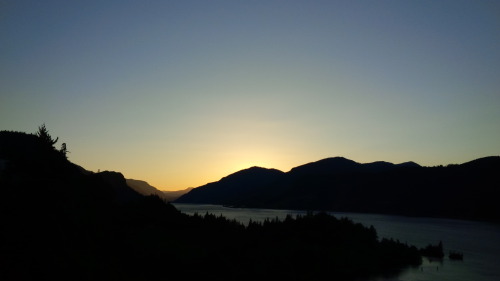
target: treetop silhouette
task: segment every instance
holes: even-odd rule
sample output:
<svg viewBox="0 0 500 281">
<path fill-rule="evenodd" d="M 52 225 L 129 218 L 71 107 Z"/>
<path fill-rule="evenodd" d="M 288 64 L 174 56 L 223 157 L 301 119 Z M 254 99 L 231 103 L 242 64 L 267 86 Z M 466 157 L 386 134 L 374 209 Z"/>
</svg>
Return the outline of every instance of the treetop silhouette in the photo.
<svg viewBox="0 0 500 281">
<path fill-rule="evenodd" d="M 52 148 L 54 148 L 54 144 L 58 141 L 59 138 L 53 139 L 46 127 L 45 124 L 41 124 L 43 125 L 39 126 L 38 130 L 36 134 L 42 142 L 46 144 Z"/>
</svg>

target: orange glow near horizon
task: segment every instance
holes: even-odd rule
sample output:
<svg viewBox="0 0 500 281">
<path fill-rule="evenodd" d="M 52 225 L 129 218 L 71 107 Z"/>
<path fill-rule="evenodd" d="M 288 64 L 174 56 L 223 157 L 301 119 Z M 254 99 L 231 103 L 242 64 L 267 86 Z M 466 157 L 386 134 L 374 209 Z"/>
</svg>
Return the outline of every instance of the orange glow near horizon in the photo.
<svg viewBox="0 0 500 281">
<path fill-rule="evenodd" d="M 278 169 L 286 172 L 294 167 L 326 158 L 340 156 L 362 163 L 377 161 L 397 163 L 412 161 L 425 166 L 459 163 L 500 153 L 500 94 L 500 62 L 498 15 L 499 1 L 491 8 L 480 1 L 428 1 L 379 1 L 368 8 L 356 1 L 292 1 L 286 5 L 278 1 L 229 1 L 230 5 L 201 0 L 195 4 L 187 1 L 152 1 L 146 5 L 139 1 L 122 1 L 118 10 L 115 1 L 93 1 L 61 5 L 60 1 L 44 1 L 42 5 L 27 4 L 22 1 L 9 1 L 8 12 L 2 13 L 2 41 L 9 44 L 0 44 L 1 73 L 0 78 L 0 129 L 33 132 L 44 122 L 53 136 L 66 143 L 72 162 L 92 171 L 107 170 L 121 172 L 125 177 L 146 181 L 159 189 L 176 190 L 200 186 L 252 166 Z"/>
<path fill-rule="evenodd" d="M 247 131 L 237 134 L 235 130 L 227 129 L 229 133 L 223 134 L 226 130 L 219 132 L 226 137 L 207 138 L 201 143 L 183 142 L 175 149 L 163 142 L 149 143 L 150 146 L 157 146 L 157 149 L 135 150 L 124 145 L 115 146 L 111 144 L 101 143 L 102 147 L 107 148 L 106 153 L 97 154 L 93 151 L 86 151 L 79 142 L 67 144 L 72 152 L 69 156 L 70 161 L 94 172 L 108 170 L 120 172 L 127 178 L 143 180 L 160 190 L 172 191 L 201 186 L 208 183 L 217 181 L 235 172 L 255 166 L 266 168 L 272 168 L 287 172 L 294 167 L 330 157 L 341 156 L 360 163 L 365 163 L 377 161 L 386 161 L 396 163 L 412 161 L 425 166 L 455 164 L 473 160 L 474 157 L 457 159 L 445 163 L 437 155 L 428 162 L 422 161 L 422 155 L 417 152 L 411 153 L 398 153 L 400 148 L 394 146 L 389 150 L 366 148 L 353 151 L 352 147 L 360 147 L 355 141 L 345 142 L 333 142 L 329 145 L 337 149 L 325 149 L 307 147 L 307 143 L 302 143 L 285 134 L 280 140 L 275 133 L 273 140 L 267 139 L 268 133 L 256 130 L 253 136 Z M 132 147 L 145 146 L 133 142 Z M 482 155 L 478 154 L 477 158 L 490 155 Z"/>
</svg>

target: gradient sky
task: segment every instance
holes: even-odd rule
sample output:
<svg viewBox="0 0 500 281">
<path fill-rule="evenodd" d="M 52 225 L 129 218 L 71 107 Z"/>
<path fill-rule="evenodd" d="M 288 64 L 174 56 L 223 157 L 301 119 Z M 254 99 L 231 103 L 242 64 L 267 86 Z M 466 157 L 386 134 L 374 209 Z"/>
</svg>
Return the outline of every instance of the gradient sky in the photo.
<svg viewBox="0 0 500 281">
<path fill-rule="evenodd" d="M 500 1 L 439 1 L 252 1 L 13 1 L 0 1 L 0 129 L 33 132 L 44 122 L 51 134 L 67 144 L 70 160 L 90 170 L 112 170 L 122 172 L 127 178 L 142 179 L 161 189 L 174 190 L 198 186 L 251 166 L 260 166 L 288 171 L 292 167 L 329 157 L 342 156 L 363 163 L 381 160 L 398 163 L 412 160 L 426 166 L 464 162 L 489 155 L 500 155 Z"/>
</svg>

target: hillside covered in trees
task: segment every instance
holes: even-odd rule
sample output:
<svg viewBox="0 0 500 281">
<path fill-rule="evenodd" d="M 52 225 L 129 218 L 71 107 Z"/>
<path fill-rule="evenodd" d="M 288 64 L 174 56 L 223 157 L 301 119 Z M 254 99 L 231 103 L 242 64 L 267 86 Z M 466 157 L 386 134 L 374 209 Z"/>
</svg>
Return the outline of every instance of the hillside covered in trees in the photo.
<svg viewBox="0 0 500 281">
<path fill-rule="evenodd" d="M 288 218 L 283 221 L 269 220 L 262 223 L 251 222 L 248 226 L 209 214 L 190 216 L 183 214 L 157 196 L 143 196 L 129 187 L 122 174 L 115 172 L 92 173 L 68 161 L 66 145 L 57 150 L 54 146 L 57 139 L 53 139 L 43 125 L 37 134 L 5 131 L 0 131 L 0 219 L 2 226 L 0 233 L 0 280 L 153 280 L 186 279 L 200 278 L 214 280 L 260 280 L 272 278 L 283 280 L 315 280 L 325 277 L 338 280 L 351 280 L 377 275 L 395 273 L 408 266 L 421 264 L 420 252 L 414 247 L 391 240 L 379 240 L 375 229 L 356 224 L 347 219 L 339 219 L 322 213 Z"/>
</svg>

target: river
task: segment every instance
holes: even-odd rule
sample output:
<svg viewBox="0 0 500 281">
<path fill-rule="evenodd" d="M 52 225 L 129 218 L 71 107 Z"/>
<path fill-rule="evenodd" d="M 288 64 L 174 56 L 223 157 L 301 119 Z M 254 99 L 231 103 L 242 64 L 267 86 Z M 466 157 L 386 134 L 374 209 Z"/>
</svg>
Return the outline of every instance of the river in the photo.
<svg viewBox="0 0 500 281">
<path fill-rule="evenodd" d="M 434 260 L 424 259 L 423 264 L 417 268 L 410 268 L 404 271 L 397 277 L 373 279 L 372 281 L 469 281 L 477 280 L 486 281 L 500 281 L 500 225 L 491 223 L 448 219 L 413 217 L 355 213 L 343 213 L 331 212 L 337 217 L 348 217 L 354 221 L 368 226 L 372 225 L 376 228 L 379 238 L 392 238 L 419 247 L 424 247 L 430 243 L 435 244 L 442 240 L 446 256 L 443 260 Z M 293 215 L 304 214 L 304 211 L 240 208 L 230 208 L 217 205 L 182 204 L 175 203 L 175 207 L 182 212 L 190 215 L 197 213 L 202 215 L 206 212 L 217 215 L 221 214 L 229 219 L 234 219 L 244 224 L 248 224 L 249 220 L 262 221 L 267 218 L 276 218 L 283 219 L 289 214 Z M 464 261 L 451 260 L 446 257 L 450 250 L 462 252 L 464 256 Z"/>
</svg>

